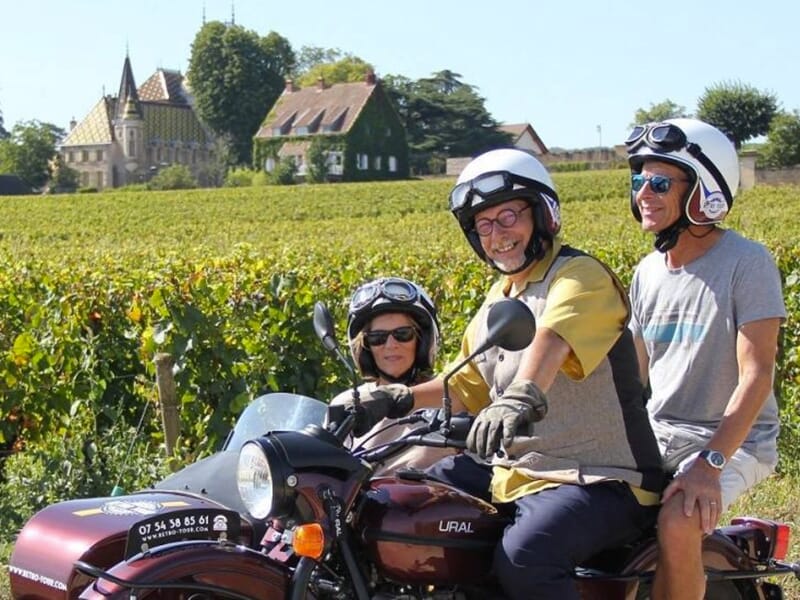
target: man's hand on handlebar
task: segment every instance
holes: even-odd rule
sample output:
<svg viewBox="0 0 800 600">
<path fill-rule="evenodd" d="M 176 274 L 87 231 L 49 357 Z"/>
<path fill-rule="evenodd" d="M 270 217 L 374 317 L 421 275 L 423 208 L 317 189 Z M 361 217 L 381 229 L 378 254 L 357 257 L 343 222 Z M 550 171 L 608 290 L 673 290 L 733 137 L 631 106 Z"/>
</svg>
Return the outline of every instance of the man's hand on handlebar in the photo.
<svg viewBox="0 0 800 600">
<path fill-rule="evenodd" d="M 502 448 L 510 446 L 520 427 L 528 426 L 542 419 L 547 411 L 547 398 L 534 382 L 527 380 L 519 380 L 511 383 L 499 398 L 492 392 L 492 403 L 480 411 L 475 420 L 466 439 L 466 448 L 484 458 L 490 457 Z"/>
</svg>

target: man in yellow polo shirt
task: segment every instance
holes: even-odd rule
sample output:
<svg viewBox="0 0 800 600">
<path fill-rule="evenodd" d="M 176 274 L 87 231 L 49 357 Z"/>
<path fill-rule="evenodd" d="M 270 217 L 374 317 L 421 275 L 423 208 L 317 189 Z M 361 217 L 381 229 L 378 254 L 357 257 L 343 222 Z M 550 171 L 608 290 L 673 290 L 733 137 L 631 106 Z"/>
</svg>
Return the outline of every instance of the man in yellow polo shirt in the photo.
<svg viewBox="0 0 800 600">
<path fill-rule="evenodd" d="M 513 599 L 550 598 L 561 600 L 579 598 L 573 575 L 574 567 L 604 549 L 631 541 L 654 522 L 664 477 L 659 450 L 645 410 L 634 345 L 626 325 L 630 315 L 626 292 L 612 272 L 596 258 L 562 244 L 558 236 L 561 221 L 558 197 L 546 168 L 531 154 L 519 149 L 498 149 L 483 154 L 467 164 L 450 195 L 450 207 L 476 254 L 502 275 L 467 328 L 456 365 L 486 338 L 488 309 L 501 297 L 516 297 L 526 302 L 537 319 L 537 330 L 530 346 L 514 353 L 496 347 L 478 356 L 450 379 L 454 411 L 465 409 L 477 416 L 467 439 L 468 453 L 445 458 L 429 469 L 430 475 L 487 500 L 508 505 L 515 517 L 495 550 L 494 570 L 506 596 Z M 441 378 L 410 388 L 391 386 L 362 397 L 364 406 L 436 406 L 443 394 Z"/>
</svg>

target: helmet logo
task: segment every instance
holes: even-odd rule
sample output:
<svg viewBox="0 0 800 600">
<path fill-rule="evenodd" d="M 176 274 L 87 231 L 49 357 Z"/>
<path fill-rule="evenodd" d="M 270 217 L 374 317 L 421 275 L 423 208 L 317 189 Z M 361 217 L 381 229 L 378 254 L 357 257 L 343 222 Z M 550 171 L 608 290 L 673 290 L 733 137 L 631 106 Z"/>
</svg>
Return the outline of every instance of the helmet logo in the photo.
<svg viewBox="0 0 800 600">
<path fill-rule="evenodd" d="M 698 209 L 700 214 L 692 214 L 688 215 L 692 221 L 700 223 L 707 222 L 716 222 L 722 220 L 727 213 L 729 208 L 724 195 L 721 191 L 710 191 L 701 181 L 701 187 L 700 200 Z"/>
<path fill-rule="evenodd" d="M 549 216 L 551 221 L 548 225 L 548 230 L 554 235 L 559 231 L 561 219 L 559 203 L 553 198 L 547 194 L 541 194 L 547 208 L 547 213 Z"/>
</svg>

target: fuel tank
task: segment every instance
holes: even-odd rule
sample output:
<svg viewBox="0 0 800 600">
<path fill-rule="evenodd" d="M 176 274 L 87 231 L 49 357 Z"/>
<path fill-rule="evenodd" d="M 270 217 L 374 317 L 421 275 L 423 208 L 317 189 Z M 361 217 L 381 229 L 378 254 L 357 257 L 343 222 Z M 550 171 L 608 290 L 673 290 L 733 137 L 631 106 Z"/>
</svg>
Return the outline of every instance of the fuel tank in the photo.
<svg viewBox="0 0 800 600">
<path fill-rule="evenodd" d="M 105 570 L 134 554 L 166 542 L 184 539 L 218 539 L 223 535 L 229 540 L 250 545 L 253 529 L 239 514 L 211 500 L 191 494 L 168 492 L 147 492 L 124 496 L 71 500 L 48 506 L 34 515 L 25 525 L 17 537 L 8 565 L 12 597 L 16 599 L 75 599 L 93 579 L 73 569 L 73 563 L 79 559 Z"/>
<path fill-rule="evenodd" d="M 357 517 L 356 528 L 372 560 L 381 574 L 397 582 L 412 584 L 454 584 L 481 583 L 488 580 L 494 549 L 508 520 L 490 504 L 445 484 L 428 480 L 416 481 L 386 477 L 373 480 Z"/>
</svg>

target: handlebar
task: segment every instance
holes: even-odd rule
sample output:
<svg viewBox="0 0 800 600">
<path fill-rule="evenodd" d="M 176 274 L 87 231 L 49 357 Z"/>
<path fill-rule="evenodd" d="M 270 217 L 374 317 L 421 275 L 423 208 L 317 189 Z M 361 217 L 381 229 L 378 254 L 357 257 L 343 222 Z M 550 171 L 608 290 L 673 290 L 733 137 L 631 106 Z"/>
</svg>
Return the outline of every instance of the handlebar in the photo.
<svg viewBox="0 0 800 600">
<path fill-rule="evenodd" d="M 397 420 L 384 430 L 398 426 L 419 422 L 424 424 L 399 437 L 395 440 L 369 449 L 357 450 L 354 453 L 367 462 L 378 462 L 410 446 L 465 449 L 465 441 L 473 421 L 474 417 L 466 413 L 460 413 L 450 417 L 449 428 L 444 427 L 445 421 L 441 409 L 420 409 L 403 418 Z"/>
</svg>

